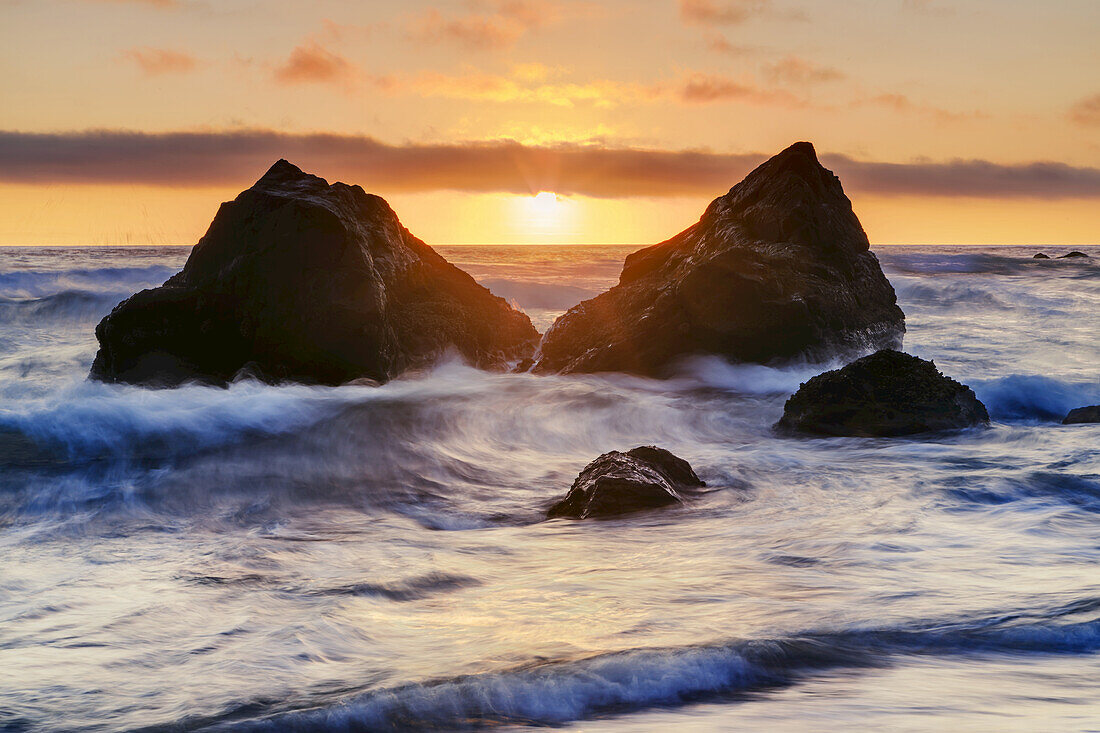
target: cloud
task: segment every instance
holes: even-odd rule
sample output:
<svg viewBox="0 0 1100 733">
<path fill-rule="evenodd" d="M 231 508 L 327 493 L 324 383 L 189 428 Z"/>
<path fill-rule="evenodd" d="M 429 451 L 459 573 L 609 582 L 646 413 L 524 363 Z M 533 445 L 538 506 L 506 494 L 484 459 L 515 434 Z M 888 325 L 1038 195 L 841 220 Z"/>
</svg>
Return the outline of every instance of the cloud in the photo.
<svg viewBox="0 0 1100 733">
<path fill-rule="evenodd" d="M 220 132 L 180 132 L 156 134 L 125 131 L 93 131 L 66 133 L 0 132 L 0 182 L 29 184 L 138 184 L 182 187 L 217 186 L 245 188 L 279 157 L 286 157 L 311 172 L 356 183 L 381 194 L 443 190 L 527 194 L 545 189 L 563 195 L 606 197 L 714 196 L 724 191 L 767 157 L 763 154 L 723 154 L 697 150 L 675 151 L 579 144 L 527 146 L 511 141 L 390 145 L 365 136 L 322 134 L 288 134 L 265 130 L 240 130 Z M 1041 162 L 1007 165 L 978 160 L 901 163 L 866 161 L 835 154 L 822 156 L 822 162 L 840 176 L 850 194 L 1056 199 L 1100 197 L 1100 169 Z"/>
<path fill-rule="evenodd" d="M 583 4 L 528 0 L 471 0 L 466 4 L 471 11 L 461 15 L 445 14 L 436 9 L 430 9 L 411 19 L 408 24 L 408 37 L 418 42 L 432 44 L 449 41 L 474 50 L 510 48 L 529 31 L 536 30 L 588 8 Z"/>
<path fill-rule="evenodd" d="M 806 20 L 805 14 L 800 11 L 786 11 L 775 9 L 770 0 L 678 0 L 681 18 L 685 24 L 708 27 L 716 25 L 735 25 L 744 23 L 756 17 L 766 17 L 783 20 Z"/>
<path fill-rule="evenodd" d="M 933 0 L 902 0 L 902 8 L 908 11 L 943 16 L 950 15 L 954 12 L 953 8 L 941 4 Z"/>
<path fill-rule="evenodd" d="M 681 17 L 686 23 L 701 25 L 729 25 L 742 23 L 754 16 L 764 13 L 769 8 L 769 0 L 680 0 L 679 5 Z"/>
<path fill-rule="evenodd" d="M 739 80 L 724 76 L 697 73 L 689 75 L 679 88 L 679 96 L 681 100 L 691 103 L 730 102 L 742 102 L 756 104 L 795 107 L 806 106 L 796 96 L 785 90 L 765 88 L 746 80 Z"/>
<path fill-rule="evenodd" d="M 85 0 L 85 2 L 94 2 L 102 4 L 108 3 L 113 4 L 125 4 L 142 5 L 155 8 L 164 9 L 174 9 L 184 6 L 182 0 Z"/>
<path fill-rule="evenodd" d="M 707 47 L 714 52 L 734 57 L 740 57 L 754 53 L 757 50 L 748 46 L 735 45 L 723 36 L 715 33 L 708 33 L 704 37 Z"/>
<path fill-rule="evenodd" d="M 788 56 L 775 63 L 764 65 L 764 77 L 773 84 L 789 84 L 803 86 L 813 84 L 839 80 L 844 78 L 844 74 L 835 68 L 816 64 L 796 56 Z"/>
<path fill-rule="evenodd" d="M 1084 98 L 1071 107 L 1069 114 L 1071 120 L 1081 125 L 1090 126 L 1100 126 L 1100 93 Z"/>
<path fill-rule="evenodd" d="M 285 84 L 293 84 L 316 83 L 345 85 L 351 83 L 357 75 L 358 71 L 354 65 L 342 56 L 326 49 L 315 41 L 309 41 L 294 48 L 285 62 L 277 66 L 274 71 L 274 78 L 279 82 Z"/>
<path fill-rule="evenodd" d="M 879 106 L 896 112 L 929 116 L 940 122 L 956 122 L 964 120 L 986 118 L 986 114 L 978 111 L 962 112 L 953 111 L 927 104 L 915 102 L 905 94 L 891 93 L 883 93 L 856 100 L 852 103 L 852 107 L 867 106 Z"/>
<path fill-rule="evenodd" d="M 184 52 L 146 47 L 139 47 L 126 50 L 122 54 L 122 58 L 136 64 L 141 71 L 147 75 L 154 76 L 173 73 L 184 73 L 192 71 L 197 68 L 197 60 L 191 55 Z"/>
</svg>

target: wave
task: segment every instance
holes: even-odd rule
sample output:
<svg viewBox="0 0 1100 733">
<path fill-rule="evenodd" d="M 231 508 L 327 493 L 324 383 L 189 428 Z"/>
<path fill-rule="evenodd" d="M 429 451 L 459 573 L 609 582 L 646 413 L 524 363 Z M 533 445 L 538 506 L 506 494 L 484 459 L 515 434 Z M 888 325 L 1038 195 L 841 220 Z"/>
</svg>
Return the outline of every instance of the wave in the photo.
<svg viewBox="0 0 1100 733">
<path fill-rule="evenodd" d="M 124 291 L 132 294 L 138 290 L 159 285 L 174 274 L 178 269 L 162 265 L 148 265 L 140 267 L 113 267 L 55 270 L 18 270 L 0 273 L 0 298 L 12 300 L 37 299 L 68 291 L 99 293 Z"/>
<path fill-rule="evenodd" d="M 258 716 L 254 705 L 228 711 L 216 720 L 182 721 L 183 729 L 267 731 L 272 730 L 398 730 L 414 728 L 471 729 L 510 724 L 558 725 L 599 715 L 627 713 L 658 706 L 676 706 L 706 699 L 795 684 L 804 678 L 833 669 L 882 667 L 901 655 L 959 656 L 968 655 L 1092 654 L 1100 650 L 1100 618 L 1060 621 L 1097 613 L 1100 599 L 1089 598 L 1041 613 L 1018 612 L 958 622 L 804 633 L 796 636 L 674 648 L 632 650 L 579 659 L 535 663 L 513 669 L 366 691 L 352 696 L 298 701 L 287 706 L 298 709 L 269 710 Z"/>
<path fill-rule="evenodd" d="M 132 295 L 133 291 L 123 290 L 92 293 L 87 291 L 71 290 L 37 298 L 25 299 L 0 299 L 0 322 L 32 324 L 41 321 L 68 321 L 83 322 L 100 319 L 121 301 Z"/>
<path fill-rule="evenodd" d="M 496 295 L 517 303 L 524 309 L 566 310 L 583 301 L 591 298 L 598 294 L 599 290 L 558 283 L 550 283 L 526 280 L 506 279 L 480 279 L 480 283 Z"/>
<path fill-rule="evenodd" d="M 919 275 L 966 274 L 995 274 L 999 275 L 1032 274 L 1048 276 L 1094 276 L 1100 272 L 1100 265 L 1097 261 L 1098 255 L 1093 248 L 1080 248 L 1092 256 L 1088 258 L 1057 259 L 1060 255 L 1069 251 L 1047 249 L 1047 253 L 1053 259 L 1041 260 L 1033 259 L 1032 255 L 1042 249 L 1038 248 L 1020 248 L 1020 253 L 1015 255 L 997 254 L 986 252 L 962 252 L 948 248 L 941 252 L 927 252 L 897 251 L 890 248 L 878 248 L 876 253 L 888 275 L 895 273 Z"/>
<path fill-rule="evenodd" d="M 1071 409 L 1087 405 L 1100 404 L 1100 382 L 1084 383 L 1073 383 L 1035 375 L 1011 375 L 1001 378 L 984 380 L 978 379 L 967 380 L 994 419 L 1009 421 L 1061 421 Z"/>
<path fill-rule="evenodd" d="M 187 453 L 240 440 L 244 437 L 278 435 L 306 428 L 357 402 L 383 399 L 406 392 L 400 385 L 387 390 L 362 386 L 326 387 L 291 385 L 275 387 L 252 381 L 240 381 L 225 389 L 190 384 L 170 391 L 84 381 L 45 399 L 28 401 L 17 408 L 0 409 L 0 431 L 27 436 L 44 448 L 60 450 L 67 460 L 82 461 L 158 448 L 175 453 Z"/>
</svg>

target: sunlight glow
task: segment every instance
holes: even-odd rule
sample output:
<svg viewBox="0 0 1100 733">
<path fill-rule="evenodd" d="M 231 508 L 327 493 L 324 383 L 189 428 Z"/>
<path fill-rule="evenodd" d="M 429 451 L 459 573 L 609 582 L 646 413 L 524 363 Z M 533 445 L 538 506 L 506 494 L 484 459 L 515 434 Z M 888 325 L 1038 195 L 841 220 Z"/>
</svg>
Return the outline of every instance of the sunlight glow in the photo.
<svg viewBox="0 0 1100 733">
<path fill-rule="evenodd" d="M 516 197 L 513 210 L 514 226 L 517 231 L 526 232 L 529 237 L 546 242 L 561 241 L 570 237 L 577 224 L 577 207 L 576 202 L 548 191 L 541 191 L 535 195 Z"/>
</svg>

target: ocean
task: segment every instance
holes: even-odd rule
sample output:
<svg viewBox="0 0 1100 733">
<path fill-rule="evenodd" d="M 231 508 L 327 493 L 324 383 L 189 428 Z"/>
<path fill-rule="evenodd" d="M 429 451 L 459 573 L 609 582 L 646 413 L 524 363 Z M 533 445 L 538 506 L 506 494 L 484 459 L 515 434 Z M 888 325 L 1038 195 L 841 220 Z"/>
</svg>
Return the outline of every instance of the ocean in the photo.
<svg viewBox="0 0 1100 733">
<path fill-rule="evenodd" d="M 791 438 L 772 431 L 786 399 L 807 378 L 835 364 L 739 365 L 698 357 L 666 381 L 619 375 L 533 376 L 480 372 L 451 359 L 378 388 L 235 385 L 157 390 L 87 382 L 98 321 L 131 292 L 158 285 L 183 265 L 189 247 L 0 247 L 0 728 L 14 731 L 511 729 L 533 725 L 585 731 L 680 730 L 1100 731 L 1100 425 L 1061 426 L 1068 409 L 1100 403 L 1100 248 L 1082 248 L 1092 259 L 1032 260 L 1036 247 L 876 247 L 907 318 L 906 349 L 972 387 L 991 413 L 992 427 L 901 439 Z M 569 306 L 614 284 L 629 247 L 485 247 L 438 247 L 443 255 L 528 313 L 541 331 Z M 662 445 L 690 462 L 709 489 L 686 506 L 601 521 L 544 520 L 545 512 L 596 455 L 646 444 Z"/>
</svg>

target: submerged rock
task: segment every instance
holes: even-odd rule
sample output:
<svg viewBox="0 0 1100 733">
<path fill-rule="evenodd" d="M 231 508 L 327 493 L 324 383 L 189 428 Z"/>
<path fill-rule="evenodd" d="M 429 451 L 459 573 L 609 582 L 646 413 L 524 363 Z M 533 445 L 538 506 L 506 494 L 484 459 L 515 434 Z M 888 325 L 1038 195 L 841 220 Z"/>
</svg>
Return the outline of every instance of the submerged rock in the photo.
<svg viewBox="0 0 1100 733">
<path fill-rule="evenodd" d="M 1034 255 L 1033 254 L 1033 259 L 1050 259 L 1050 257 L 1044 253 L 1038 253 Z"/>
<path fill-rule="evenodd" d="M 1066 425 L 1073 424 L 1100 423 L 1100 405 L 1096 405 L 1077 408 L 1070 411 L 1064 419 L 1062 423 Z"/>
<path fill-rule="evenodd" d="M 324 181 L 281 159 L 251 188 L 221 207 L 204 237 L 196 244 L 182 271 L 157 288 L 141 291 L 116 307 L 95 329 L 100 347 L 90 374 L 95 379 L 169 387 L 191 379 L 223 383 L 239 375 L 275 382 L 284 380 L 337 385 L 360 377 L 383 382 L 410 368 L 424 366 L 449 349 L 478 367 L 501 368 L 532 353 L 538 336 L 528 317 L 510 307 L 405 229 L 385 200 L 358 187 Z"/>
<path fill-rule="evenodd" d="M 628 256 L 616 287 L 571 309 L 554 323 L 543 338 L 532 369 L 537 372 L 585 372 L 616 371 L 663 377 L 679 358 L 696 354 L 716 354 L 735 361 L 768 362 L 805 355 L 822 356 L 900 346 L 904 332 L 904 316 L 837 177 L 820 165 L 811 143 L 797 143 L 760 166 L 726 194 L 712 202 L 698 223 L 671 239 Z"/>
<path fill-rule="evenodd" d="M 563 517 L 575 518 L 608 517 L 683 502 L 682 491 L 705 486 L 688 463 L 666 450 L 651 446 L 641 446 L 624 453 L 613 451 L 602 455 L 587 465 L 574 482 L 566 497 L 551 507 L 548 513 L 548 518 Z"/>
<path fill-rule="evenodd" d="M 1087 258 L 1090 256 L 1088 254 L 1078 251 L 1072 251 L 1068 253 L 1059 257 L 1060 259 L 1069 258 Z"/>
<path fill-rule="evenodd" d="M 814 434 L 841 436 L 898 436 L 930 431 L 963 428 L 988 423 L 989 417 L 986 409 L 970 388 L 940 373 L 932 362 L 894 350 L 883 350 L 853 362 L 840 369 L 825 372 L 810 379 L 786 402 L 783 416 L 776 427 Z"/>
</svg>

